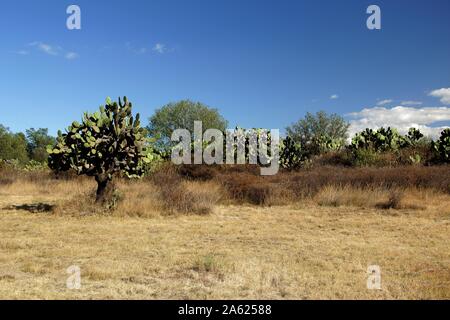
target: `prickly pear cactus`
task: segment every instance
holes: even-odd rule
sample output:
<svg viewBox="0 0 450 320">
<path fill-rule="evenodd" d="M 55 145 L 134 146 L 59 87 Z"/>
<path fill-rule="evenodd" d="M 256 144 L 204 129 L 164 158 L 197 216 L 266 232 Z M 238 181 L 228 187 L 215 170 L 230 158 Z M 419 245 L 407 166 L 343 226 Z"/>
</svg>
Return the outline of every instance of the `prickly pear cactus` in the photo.
<svg viewBox="0 0 450 320">
<path fill-rule="evenodd" d="M 371 149 L 377 152 L 396 150 L 401 147 L 404 143 L 404 137 L 401 136 L 396 129 L 388 127 L 387 129 L 382 127 L 377 130 L 367 129 L 361 132 L 356 134 L 354 138 L 352 139 L 351 148 L 355 150 L 360 149 Z"/>
<path fill-rule="evenodd" d="M 344 143 L 344 141 L 339 140 L 330 138 L 326 135 L 321 135 L 317 137 L 316 136 L 314 143 L 318 148 L 318 152 L 319 154 L 328 152 L 333 151 L 337 151 L 343 147 Z"/>
<path fill-rule="evenodd" d="M 290 136 L 287 136 L 282 142 L 280 155 L 279 159 L 281 167 L 289 170 L 294 169 L 300 167 L 305 159 L 303 150 L 302 149 L 300 143 L 296 143 Z"/>
<path fill-rule="evenodd" d="M 415 145 L 420 139 L 424 137 L 424 136 L 420 131 L 419 129 L 414 128 L 410 128 L 406 137 L 406 139 L 411 143 L 409 144 Z"/>
<path fill-rule="evenodd" d="M 433 148 L 439 157 L 440 161 L 448 163 L 450 163 L 450 128 L 444 129 L 441 133 L 439 140 L 433 142 Z"/>
<path fill-rule="evenodd" d="M 123 173 L 131 178 L 141 177 L 144 172 L 144 164 L 152 161 L 152 153 L 147 151 L 146 146 L 145 130 L 140 125 L 139 114 L 134 118 L 132 114 L 132 104 L 124 96 L 123 103 L 119 97 L 119 102 L 113 102 L 108 97 L 105 106 L 101 106 L 96 113 L 84 113 L 81 123 L 75 121 L 67 128 L 65 133 L 58 132 L 56 145 L 46 148 L 49 155 L 49 167 L 56 172 L 72 169 L 80 175 L 94 176 L 98 184 L 97 195 L 97 202 L 107 202 L 112 195 L 113 189 L 109 183 L 116 173 Z"/>
</svg>

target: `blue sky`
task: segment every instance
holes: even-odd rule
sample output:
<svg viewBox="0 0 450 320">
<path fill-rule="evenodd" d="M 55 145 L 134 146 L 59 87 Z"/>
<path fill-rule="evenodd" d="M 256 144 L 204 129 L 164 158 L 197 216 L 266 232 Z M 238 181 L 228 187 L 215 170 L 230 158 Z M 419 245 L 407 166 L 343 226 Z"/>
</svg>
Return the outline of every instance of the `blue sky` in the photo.
<svg viewBox="0 0 450 320">
<path fill-rule="evenodd" d="M 230 0 L 137 0 L 119 1 L 51 0 L 31 1 L 2 1 L 0 8 L 0 92 L 2 99 L 0 110 L 0 122 L 15 131 L 33 127 L 48 127 L 52 134 L 80 117 L 83 111 L 94 110 L 103 103 L 106 96 L 127 95 L 144 118 L 151 116 L 155 109 L 169 102 L 187 98 L 200 101 L 217 108 L 230 121 L 230 126 L 277 128 L 281 129 L 300 118 L 308 111 L 324 110 L 344 115 L 353 121 L 355 127 L 383 124 L 391 120 L 400 127 L 416 123 L 420 126 L 447 126 L 450 122 L 449 100 L 450 88 L 450 0 L 420 1 L 401 0 L 389 1 L 348 0 L 344 1 Z M 381 8 L 382 30 L 368 30 L 366 26 L 366 8 L 374 3 Z M 66 29 L 66 9 L 72 3 L 81 7 L 82 30 Z M 406 114 L 408 119 L 402 122 L 394 122 Z"/>
</svg>

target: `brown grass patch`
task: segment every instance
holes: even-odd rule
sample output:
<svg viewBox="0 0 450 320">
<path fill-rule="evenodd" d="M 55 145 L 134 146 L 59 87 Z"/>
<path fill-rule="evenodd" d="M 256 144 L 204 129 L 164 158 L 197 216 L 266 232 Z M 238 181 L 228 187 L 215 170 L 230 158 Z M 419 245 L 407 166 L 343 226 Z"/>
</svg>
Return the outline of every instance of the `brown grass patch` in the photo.
<svg viewBox="0 0 450 320">
<path fill-rule="evenodd" d="M 439 190 L 439 182 L 430 182 L 419 172 L 415 178 L 404 178 L 392 172 L 348 171 L 348 175 L 312 170 L 310 174 L 302 172 L 262 178 L 249 172 L 220 173 L 208 182 L 163 175 L 137 181 L 118 180 L 117 185 L 122 198 L 114 212 L 91 212 L 95 182 L 90 179 L 50 179 L 39 182 L 21 178 L 0 187 L 0 298 L 15 299 L 310 299 L 450 299 L 450 276 L 448 242 L 450 227 L 450 195 Z M 367 266 L 377 264 L 382 270 L 382 290 L 367 290 Z M 70 290 L 66 288 L 67 268 L 73 265 L 81 267 L 81 290 Z M 56 205 L 54 212 L 32 212 L 18 208 L 39 203 Z M 167 213 L 204 212 L 203 205 L 211 209 L 218 202 L 208 215 Z M 401 189 L 403 197 L 391 200 L 391 193 Z M 377 204 L 390 202 L 393 209 L 380 209 Z M 432 169 L 431 177 L 439 173 L 445 177 L 447 172 Z M 180 195 L 175 196 L 171 185 L 179 188 Z M 389 178 L 383 182 L 377 174 Z M 234 177 L 235 181 L 229 182 L 226 177 Z M 411 209 L 421 204 L 422 210 Z M 401 183 L 406 183 L 407 187 L 397 187 Z"/>
</svg>

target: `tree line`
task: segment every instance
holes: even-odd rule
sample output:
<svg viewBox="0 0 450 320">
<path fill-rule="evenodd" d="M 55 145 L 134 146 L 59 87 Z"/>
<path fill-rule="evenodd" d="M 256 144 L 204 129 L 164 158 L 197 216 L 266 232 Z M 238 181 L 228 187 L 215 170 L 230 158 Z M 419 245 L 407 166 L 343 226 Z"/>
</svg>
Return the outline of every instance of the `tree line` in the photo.
<svg viewBox="0 0 450 320">
<path fill-rule="evenodd" d="M 348 132 L 349 124 L 339 115 L 320 111 L 314 114 L 308 112 L 304 117 L 286 128 L 286 136 L 281 142 L 281 148 L 280 163 L 282 167 L 290 169 L 306 165 L 315 157 L 332 152 L 341 154 L 341 161 L 352 161 L 357 164 L 368 165 L 379 160 L 380 155 L 387 153 L 398 153 L 405 149 L 410 151 L 407 160 L 413 164 L 426 161 L 426 157 L 430 157 L 436 162 L 449 162 L 450 144 L 450 129 L 444 130 L 438 140 L 432 141 L 415 128 L 411 128 L 407 135 L 402 135 L 394 128 L 367 129 L 355 135 L 348 145 Z M 148 124 L 142 134 L 150 139 L 153 151 L 163 158 L 167 158 L 173 145 L 171 141 L 171 135 L 174 129 L 187 129 L 192 133 L 194 121 L 202 121 L 204 131 L 211 128 L 225 131 L 229 123 L 217 110 L 199 102 L 195 102 L 188 100 L 183 100 L 175 103 L 170 103 L 156 110 L 154 114 L 148 119 Z M 46 146 L 53 145 L 57 142 L 56 138 L 48 134 L 48 128 L 31 128 L 22 133 L 13 133 L 6 127 L 0 124 L 0 160 L 15 160 L 22 164 L 32 161 L 46 164 L 49 155 Z"/>
<path fill-rule="evenodd" d="M 10 129 L 1 124 L 0 125 L 0 160 L 16 160 L 22 164 L 28 163 L 30 161 L 34 161 L 42 163 L 46 162 L 48 158 L 48 154 L 46 150 L 48 145 L 54 144 L 55 138 L 48 134 L 48 129 L 44 128 L 37 128 L 39 129 L 31 128 L 26 130 L 25 133 L 20 132 L 16 133 L 11 132 Z"/>
</svg>

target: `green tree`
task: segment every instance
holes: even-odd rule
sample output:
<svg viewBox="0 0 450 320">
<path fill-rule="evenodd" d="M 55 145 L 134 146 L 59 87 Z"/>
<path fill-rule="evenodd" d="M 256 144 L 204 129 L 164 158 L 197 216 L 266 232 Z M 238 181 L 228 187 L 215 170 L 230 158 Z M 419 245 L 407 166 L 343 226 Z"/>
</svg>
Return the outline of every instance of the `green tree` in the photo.
<svg viewBox="0 0 450 320">
<path fill-rule="evenodd" d="M 17 160 L 21 163 L 25 163 L 28 162 L 27 147 L 27 143 L 25 135 L 22 133 L 13 133 L 6 127 L 0 124 L 0 160 Z"/>
<path fill-rule="evenodd" d="M 49 135 L 48 134 L 48 129 L 41 128 L 37 129 L 32 128 L 27 130 L 26 131 L 27 142 L 27 147 L 28 155 L 31 160 L 37 161 L 42 163 L 47 161 L 48 155 L 46 148 L 47 146 L 55 143 L 55 138 Z"/>
<path fill-rule="evenodd" d="M 171 139 L 172 132 L 177 129 L 186 129 L 193 133 L 194 129 L 194 121 L 202 121 L 203 131 L 212 128 L 220 130 L 223 132 L 226 130 L 228 123 L 218 111 L 217 109 L 210 107 L 199 102 L 193 102 L 189 100 L 184 100 L 174 103 L 170 103 L 157 110 L 153 116 L 149 118 L 148 132 L 151 137 L 157 138 L 157 146 L 163 150 L 166 151 L 172 146 Z"/>
<path fill-rule="evenodd" d="M 55 146 L 50 146 L 46 149 L 49 154 L 49 167 L 57 172 L 72 169 L 80 175 L 94 176 L 97 183 L 97 203 L 110 206 L 114 195 L 113 175 L 122 173 L 131 178 L 141 177 L 144 173 L 146 163 L 151 163 L 152 155 L 146 147 L 145 129 L 140 126 L 139 113 L 133 119 L 132 112 L 132 105 L 125 96 L 123 104 L 119 97 L 119 102 L 112 102 L 108 97 L 105 107 L 101 106 L 99 111 L 92 114 L 85 113 L 81 124 L 75 121 L 68 128 L 66 133 L 58 132 L 57 142 Z"/>
<path fill-rule="evenodd" d="M 286 128 L 287 135 L 291 137 L 295 142 L 300 144 L 308 156 L 314 155 L 331 150 L 335 150 L 344 146 L 348 135 L 347 133 L 349 125 L 342 117 L 336 114 L 328 115 L 325 111 L 320 111 L 315 114 L 309 113 L 306 114 L 304 119 L 301 119 L 290 126 Z"/>
</svg>

